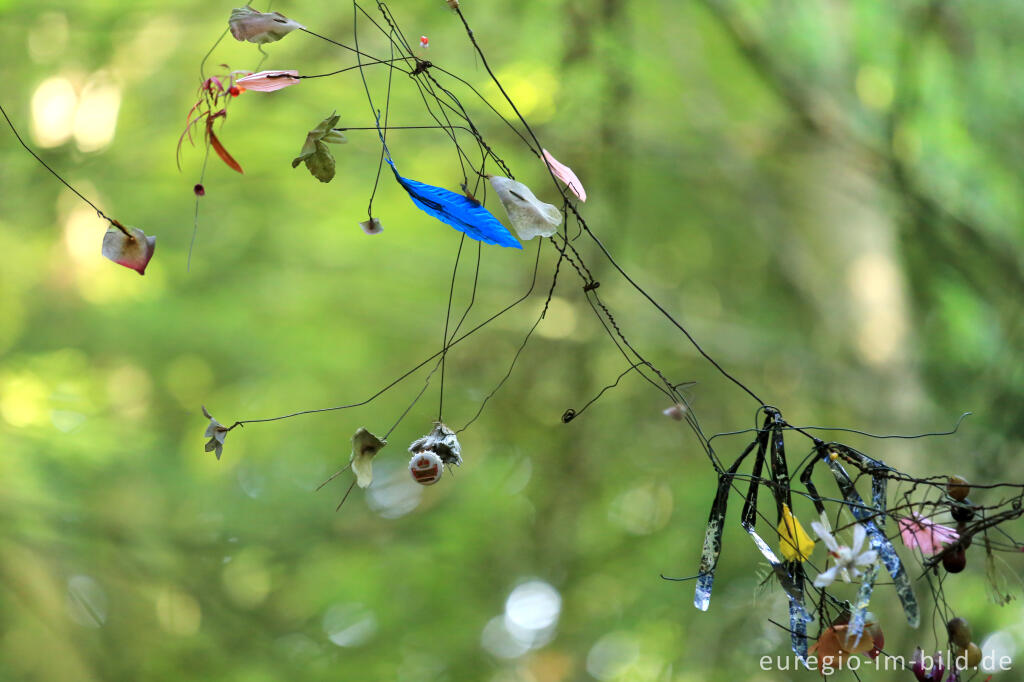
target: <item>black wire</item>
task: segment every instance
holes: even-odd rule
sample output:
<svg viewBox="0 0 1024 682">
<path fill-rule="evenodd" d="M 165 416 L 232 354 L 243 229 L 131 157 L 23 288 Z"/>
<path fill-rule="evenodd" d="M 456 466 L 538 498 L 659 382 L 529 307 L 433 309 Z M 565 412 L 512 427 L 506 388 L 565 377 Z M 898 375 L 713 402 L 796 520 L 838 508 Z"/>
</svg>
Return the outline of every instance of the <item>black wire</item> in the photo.
<svg viewBox="0 0 1024 682">
<path fill-rule="evenodd" d="M 15 137 L 22 147 L 59 181 L 87 204 L 94 209 L 99 217 L 119 227 L 119 226 L 91 201 L 87 198 L 68 182 L 41 158 L 23 139 L 15 126 L 2 106 L 0 104 L 0 112 L 3 116 Z M 125 229 L 121 227 L 122 231 Z"/>
</svg>

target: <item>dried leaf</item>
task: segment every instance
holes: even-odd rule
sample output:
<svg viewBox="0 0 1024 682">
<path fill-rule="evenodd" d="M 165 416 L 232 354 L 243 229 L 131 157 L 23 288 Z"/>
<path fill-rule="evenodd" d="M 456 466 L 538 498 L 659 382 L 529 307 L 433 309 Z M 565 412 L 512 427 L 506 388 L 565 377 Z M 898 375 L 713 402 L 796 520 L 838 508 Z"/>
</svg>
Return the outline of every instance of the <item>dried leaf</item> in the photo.
<svg viewBox="0 0 1024 682">
<path fill-rule="evenodd" d="M 311 155 L 305 159 L 305 164 L 311 174 L 323 183 L 328 183 L 335 177 L 336 163 L 334 157 L 326 145 L 320 141 L 315 141 L 316 151 Z"/>
<path fill-rule="evenodd" d="M 365 489 L 372 483 L 372 459 L 388 442 L 379 438 L 361 426 L 352 437 L 353 450 L 351 456 L 351 463 L 352 469 L 356 476 L 358 486 Z"/>
<path fill-rule="evenodd" d="M 277 12 L 262 13 L 247 6 L 232 10 L 229 20 L 230 31 L 236 40 L 262 44 L 278 41 L 295 29 L 301 29 L 305 27 Z"/>
<path fill-rule="evenodd" d="M 334 178 L 336 162 L 325 142 L 334 143 L 347 143 L 345 136 L 338 131 L 332 130 L 340 118 L 336 113 L 332 113 L 308 133 L 299 156 L 292 161 L 293 168 L 304 162 L 312 175 L 322 182 L 329 182 Z"/>
<path fill-rule="evenodd" d="M 245 173 L 238 163 L 227 151 L 220 142 L 213 130 L 213 116 L 207 119 L 207 130 L 208 136 L 211 146 L 220 158 L 232 169 L 240 173 Z"/>
</svg>

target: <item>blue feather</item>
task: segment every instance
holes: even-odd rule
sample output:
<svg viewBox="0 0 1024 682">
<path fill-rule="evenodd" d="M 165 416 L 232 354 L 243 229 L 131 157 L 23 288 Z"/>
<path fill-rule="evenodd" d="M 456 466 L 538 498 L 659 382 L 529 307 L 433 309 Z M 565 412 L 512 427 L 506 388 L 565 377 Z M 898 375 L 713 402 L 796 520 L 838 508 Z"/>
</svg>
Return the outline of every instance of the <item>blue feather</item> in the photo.
<svg viewBox="0 0 1024 682">
<path fill-rule="evenodd" d="M 388 157 L 387 162 L 391 167 L 397 180 L 407 192 L 416 206 L 430 215 L 464 233 L 471 238 L 485 243 L 507 247 L 522 249 L 521 244 L 491 213 L 479 203 L 460 194 L 438 187 L 407 179 L 399 175 L 392 161 Z"/>
</svg>

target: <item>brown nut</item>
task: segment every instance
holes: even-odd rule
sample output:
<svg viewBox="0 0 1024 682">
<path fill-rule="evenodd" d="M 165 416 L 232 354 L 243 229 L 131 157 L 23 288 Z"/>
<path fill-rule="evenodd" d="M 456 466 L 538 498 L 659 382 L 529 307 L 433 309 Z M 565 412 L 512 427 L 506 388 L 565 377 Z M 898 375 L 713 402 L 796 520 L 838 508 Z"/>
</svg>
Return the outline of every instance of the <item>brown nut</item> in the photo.
<svg viewBox="0 0 1024 682">
<path fill-rule="evenodd" d="M 942 563 L 947 572 L 952 573 L 958 573 L 964 570 L 966 566 L 966 552 L 959 547 L 954 550 L 943 555 Z"/>
<path fill-rule="evenodd" d="M 947 621 L 947 632 L 951 641 L 960 649 L 964 649 L 968 647 L 972 640 L 972 634 L 971 629 L 968 623 L 964 618 L 957 617 Z"/>
<path fill-rule="evenodd" d="M 973 642 L 970 642 L 966 650 L 967 666 L 970 668 L 975 668 L 979 666 L 982 661 L 982 652 L 979 646 Z"/>
<path fill-rule="evenodd" d="M 970 484 L 966 479 L 959 475 L 949 476 L 947 483 L 947 492 L 950 497 L 958 501 L 964 500 L 970 494 Z"/>
<path fill-rule="evenodd" d="M 960 503 L 950 505 L 951 514 L 954 520 L 961 523 L 971 522 L 975 515 L 975 508 L 972 502 L 968 498 L 964 498 Z"/>
</svg>

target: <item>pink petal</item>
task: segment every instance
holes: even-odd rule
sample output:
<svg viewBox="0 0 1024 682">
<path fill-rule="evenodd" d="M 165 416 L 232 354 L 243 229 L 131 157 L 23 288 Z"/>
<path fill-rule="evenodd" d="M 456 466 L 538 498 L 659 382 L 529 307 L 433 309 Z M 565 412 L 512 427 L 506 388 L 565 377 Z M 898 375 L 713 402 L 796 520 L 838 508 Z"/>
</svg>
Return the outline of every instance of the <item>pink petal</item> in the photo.
<svg viewBox="0 0 1024 682">
<path fill-rule="evenodd" d="M 554 176 L 560 180 L 584 203 L 587 197 L 586 192 L 578 178 L 572 170 L 568 167 L 556 160 L 546 149 L 542 149 L 544 159 Z"/>
<path fill-rule="evenodd" d="M 270 71 L 263 71 L 246 76 L 235 81 L 236 85 L 241 86 L 248 90 L 267 92 L 278 90 L 298 82 L 298 70 L 272 70 Z"/>
<path fill-rule="evenodd" d="M 905 545 L 911 549 L 917 547 L 926 555 L 933 555 L 942 551 L 944 544 L 950 544 L 959 540 L 959 535 L 954 529 L 932 522 L 927 518 L 916 513 L 912 513 L 911 517 L 897 520 L 901 535 Z"/>
<path fill-rule="evenodd" d="M 156 237 L 146 235 L 142 230 L 132 227 L 124 227 L 128 234 L 112 224 L 104 235 L 101 252 L 103 256 L 122 266 L 130 268 L 144 276 L 146 268 L 154 253 Z"/>
</svg>

